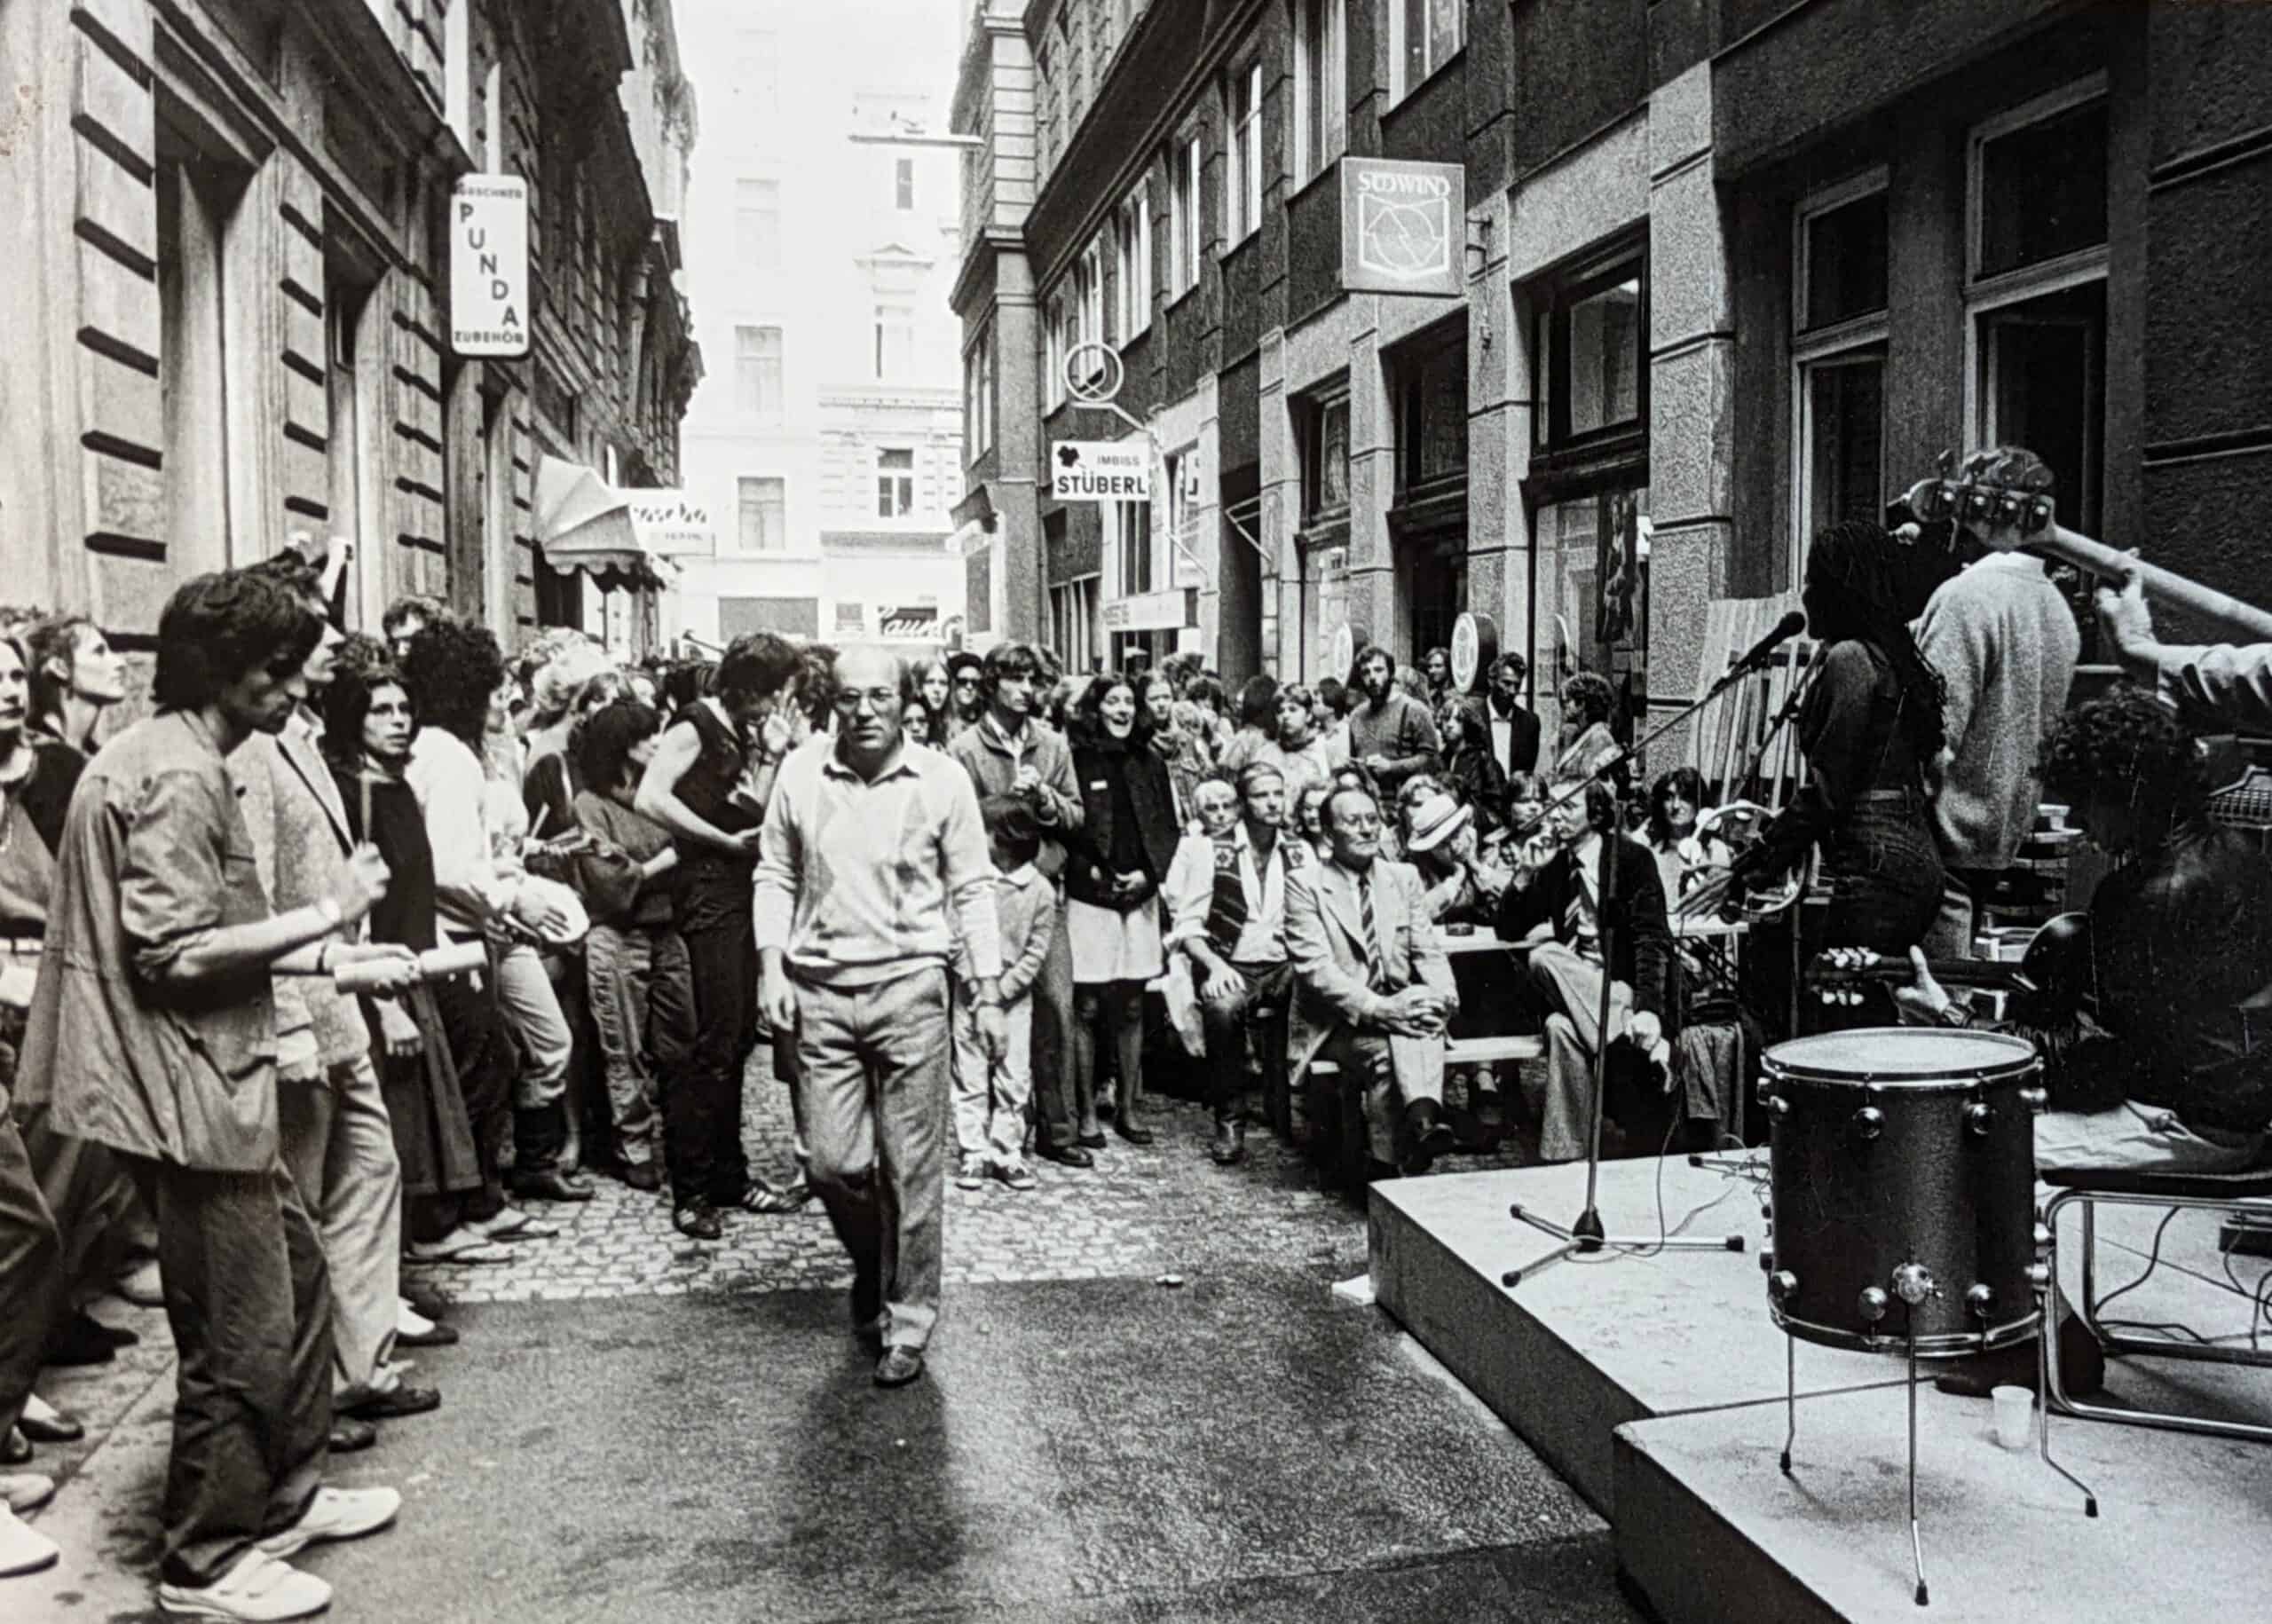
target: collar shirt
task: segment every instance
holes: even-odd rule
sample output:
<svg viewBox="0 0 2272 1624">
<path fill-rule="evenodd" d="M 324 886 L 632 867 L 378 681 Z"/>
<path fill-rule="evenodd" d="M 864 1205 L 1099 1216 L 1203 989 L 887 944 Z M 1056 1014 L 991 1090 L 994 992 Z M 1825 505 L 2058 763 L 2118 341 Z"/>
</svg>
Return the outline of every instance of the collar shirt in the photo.
<svg viewBox="0 0 2272 1624">
<path fill-rule="evenodd" d="M 415 737 L 405 777 L 422 811 L 432 855 L 440 925 L 455 940 L 478 936 L 484 926 L 505 911 L 514 887 L 500 870 L 493 845 L 490 789 L 481 760 L 463 741 L 438 728 L 422 728 Z"/>
<path fill-rule="evenodd" d="M 1236 942 L 1227 957 L 1233 963 L 1248 966 L 1274 966 L 1286 962 L 1285 878 L 1290 863 L 1302 864 L 1307 854 L 1295 852 L 1300 838 L 1282 829 L 1267 860 L 1258 863 L 1248 825 L 1242 818 L 1223 840 L 1205 834 L 1186 835 L 1180 841 L 1162 890 L 1170 921 L 1169 944 L 1207 936 L 1219 852 L 1233 853 L 1245 907 Z"/>
</svg>

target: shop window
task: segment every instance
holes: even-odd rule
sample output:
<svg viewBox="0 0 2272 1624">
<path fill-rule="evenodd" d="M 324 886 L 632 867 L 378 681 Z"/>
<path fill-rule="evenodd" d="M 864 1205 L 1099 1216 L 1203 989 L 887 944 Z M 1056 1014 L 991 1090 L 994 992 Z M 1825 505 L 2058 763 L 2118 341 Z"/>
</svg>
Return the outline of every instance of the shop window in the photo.
<svg viewBox="0 0 2272 1624">
<path fill-rule="evenodd" d="M 1118 561 L 1119 595 L 1124 597 L 1146 595 L 1156 589 L 1156 571 L 1153 553 L 1151 507 L 1148 502 L 1124 501 L 1112 504 L 1107 509 Z"/>
<path fill-rule="evenodd" d="M 779 553 L 787 550 L 785 518 L 785 480 L 777 477 L 746 477 L 738 479 L 738 520 L 737 534 L 739 550 L 745 553 Z"/>
<path fill-rule="evenodd" d="M 914 469 L 914 452 L 907 448 L 887 448 L 878 450 L 876 469 L 877 512 L 879 518 L 901 518 L 911 516 L 915 510 L 916 476 Z"/>
<path fill-rule="evenodd" d="M 741 326 L 736 327 L 736 406 L 744 414 L 778 415 L 784 407 L 783 334 L 779 327 Z"/>
<path fill-rule="evenodd" d="M 1051 587 L 1051 645 L 1068 674 L 1086 674 L 1093 668 L 1097 647 L 1097 576 L 1093 574 Z"/>
<path fill-rule="evenodd" d="M 1392 0 L 1391 15 L 1394 36 L 1392 59 L 1399 71 L 1393 89 L 1393 99 L 1408 96 L 1459 52 L 1463 45 L 1466 0 Z"/>
<path fill-rule="evenodd" d="M 1534 611 L 1534 670 L 1549 739 L 1558 718 L 1558 690 L 1568 677 L 1582 670 L 1603 675 L 1625 692 L 1636 652 L 1646 650 L 1648 635 L 1647 558 L 1641 534 L 1648 507 L 1647 485 L 1621 485 L 1539 507 L 1532 518 L 1538 598 Z"/>
<path fill-rule="evenodd" d="M 1148 328 L 1151 319 L 1152 290 L 1152 238 L 1148 182 L 1140 180 L 1115 212 L 1115 248 L 1117 295 L 1115 338 L 1124 346 Z"/>
<path fill-rule="evenodd" d="M 1306 415 L 1303 451 L 1303 515 L 1306 524 L 1325 517 L 1345 516 L 1348 506 L 1349 400 L 1345 397 L 1315 404 Z"/>
<path fill-rule="evenodd" d="M 1628 259 L 1582 278 L 1548 284 L 1541 292 L 1534 322 L 1534 435 L 1541 447 L 1554 448 L 1598 437 L 1639 430 L 1645 425 L 1647 402 L 1645 272 L 1643 260 Z"/>
<path fill-rule="evenodd" d="M 1346 133 L 1346 0 L 1300 0 L 1296 9 L 1297 54 L 1296 98 L 1296 174 L 1302 182 L 1311 179 L 1344 154 Z"/>
</svg>

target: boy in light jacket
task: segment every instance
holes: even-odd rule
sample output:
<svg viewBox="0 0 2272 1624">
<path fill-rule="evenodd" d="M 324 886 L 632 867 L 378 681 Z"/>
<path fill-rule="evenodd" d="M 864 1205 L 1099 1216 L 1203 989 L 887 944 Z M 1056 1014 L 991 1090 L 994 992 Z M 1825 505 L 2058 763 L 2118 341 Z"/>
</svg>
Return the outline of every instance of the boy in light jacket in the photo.
<svg viewBox="0 0 2272 1624">
<path fill-rule="evenodd" d="M 1057 915 L 1053 886 L 1035 866 L 1042 833 L 1030 805 L 1022 799 L 992 795 L 980 806 L 998 875 L 996 900 L 1003 967 L 998 985 L 1008 1037 L 1002 1060 L 990 1062 L 978 1037 L 967 952 L 958 942 L 952 969 L 955 988 L 952 1017 L 955 1064 L 953 1116 L 958 1154 L 957 1187 L 974 1190 L 990 1175 L 1014 1190 L 1031 1190 L 1036 1183 L 1022 1154 L 1031 1085 L 1032 989 L 1048 955 Z"/>
</svg>

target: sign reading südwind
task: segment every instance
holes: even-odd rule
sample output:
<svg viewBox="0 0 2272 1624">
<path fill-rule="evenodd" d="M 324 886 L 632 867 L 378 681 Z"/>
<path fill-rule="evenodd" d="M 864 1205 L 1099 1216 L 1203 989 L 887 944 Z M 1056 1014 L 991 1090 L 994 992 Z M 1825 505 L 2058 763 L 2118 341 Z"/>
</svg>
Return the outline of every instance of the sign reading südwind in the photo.
<svg viewBox="0 0 2272 1624">
<path fill-rule="evenodd" d="M 1342 216 L 1342 286 L 1345 291 L 1457 296 L 1463 292 L 1464 173 L 1463 166 L 1345 156 L 1339 163 Z"/>
</svg>

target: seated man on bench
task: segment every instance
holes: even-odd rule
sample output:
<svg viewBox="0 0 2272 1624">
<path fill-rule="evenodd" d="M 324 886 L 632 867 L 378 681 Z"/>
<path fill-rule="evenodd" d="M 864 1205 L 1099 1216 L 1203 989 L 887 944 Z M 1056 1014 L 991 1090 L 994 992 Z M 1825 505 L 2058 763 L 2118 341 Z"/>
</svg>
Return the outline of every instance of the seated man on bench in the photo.
<svg viewBox="0 0 2272 1624">
<path fill-rule="evenodd" d="M 2091 843 L 2124 862 L 2099 883 L 2088 907 L 2087 968 L 2052 980 L 2094 993 L 2086 1008 L 2019 1005 L 2001 1029 L 2031 1038 L 2041 1055 L 2050 1108 L 2035 1120 L 2038 1169 L 2212 1173 L 2249 1168 L 2262 1157 L 2272 1117 L 2272 871 L 2251 838 L 2209 821 L 2203 761 L 2195 739 L 2173 712 L 2139 689 L 2124 689 L 2068 712 L 2046 745 L 2039 770 L 2045 793 L 2065 804 Z M 1961 1028 L 1985 1025 L 1934 980 L 1921 953 L 1912 950 L 1915 981 L 1895 995 L 1906 1021 Z M 1995 1382 L 2034 1385 L 2033 1344 L 1972 1360 L 1941 1379 L 1945 1390 L 1984 1395 Z M 2098 1388 L 2099 1352 L 2071 1316 L 2060 1336 L 2063 1377 L 2071 1393 Z"/>
<path fill-rule="evenodd" d="M 1289 1076 L 1298 1085 L 1314 1060 L 1329 1059 L 1339 1067 L 1341 1086 L 1361 1091 L 1371 1160 L 1422 1173 L 1455 1142 L 1441 1116 L 1446 1021 L 1459 1001 L 1448 964 L 1426 915 L 1422 882 L 1412 866 L 1379 856 L 1383 819 L 1377 801 L 1364 789 L 1337 789 L 1321 810 L 1332 860 L 1288 870 L 1285 878 L 1286 934 L 1296 989 L 1289 1026 Z"/>
<path fill-rule="evenodd" d="M 1653 855 L 1645 846 L 1615 832 L 1616 804 L 1609 787 L 1584 775 L 1557 777 L 1549 821 L 1553 846 L 1526 845 L 1499 908 L 1496 934 L 1509 943 L 1536 942 L 1528 957 L 1528 974 L 1543 1013 L 1548 1045 L 1546 1092 L 1542 1113 L 1541 1160 L 1550 1163 L 1583 1159 L 1589 1153 L 1604 965 L 1598 902 L 1603 841 L 1614 840 L 1609 1018 L 1611 1064 L 1637 1070 L 1642 1087 L 1661 1092 L 1669 1047 L 1668 1009 L 1673 948 L 1663 888 Z"/>
</svg>

